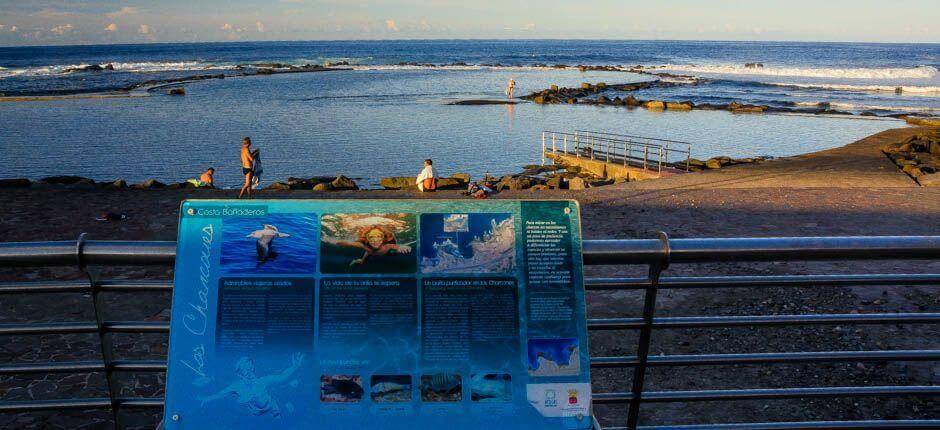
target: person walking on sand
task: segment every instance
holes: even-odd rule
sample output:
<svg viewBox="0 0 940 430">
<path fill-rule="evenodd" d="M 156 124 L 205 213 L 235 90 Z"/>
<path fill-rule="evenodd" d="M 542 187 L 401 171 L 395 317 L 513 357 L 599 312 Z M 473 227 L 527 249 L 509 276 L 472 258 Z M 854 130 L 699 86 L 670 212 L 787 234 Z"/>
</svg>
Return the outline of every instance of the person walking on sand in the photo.
<svg viewBox="0 0 940 430">
<path fill-rule="evenodd" d="M 244 137 L 240 155 L 243 174 L 246 178 L 237 198 L 241 199 L 246 191 L 250 200 L 252 197 L 252 188 L 251 183 L 254 164 L 254 159 L 251 150 L 251 141 L 249 137 Z"/>
<path fill-rule="evenodd" d="M 433 167 L 433 161 L 427 158 L 424 162 L 424 167 L 423 169 L 416 179 L 416 184 L 420 192 L 428 192 L 436 190 L 436 183 L 437 177 Z"/>
<path fill-rule="evenodd" d="M 515 82 L 513 78 L 510 78 L 507 84 L 506 88 L 505 93 L 508 97 L 510 99 L 514 98 L 514 94 Z"/>
<path fill-rule="evenodd" d="M 252 176 L 252 188 L 256 189 L 260 188 L 261 174 L 262 176 L 263 170 L 260 154 L 260 149 L 256 149 L 251 154 L 253 159 Z"/>
</svg>

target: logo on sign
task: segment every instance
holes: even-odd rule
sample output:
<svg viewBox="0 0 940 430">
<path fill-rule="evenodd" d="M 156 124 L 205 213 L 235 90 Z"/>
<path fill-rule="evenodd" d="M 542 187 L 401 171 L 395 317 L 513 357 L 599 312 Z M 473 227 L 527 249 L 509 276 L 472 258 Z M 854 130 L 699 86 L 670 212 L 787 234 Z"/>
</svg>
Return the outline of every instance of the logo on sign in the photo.
<svg viewBox="0 0 940 430">
<path fill-rule="evenodd" d="M 574 389 L 570 389 L 569 391 L 568 389 L 568 402 L 571 406 L 572 405 L 578 404 L 578 391 Z"/>
<path fill-rule="evenodd" d="M 557 407 L 558 405 L 556 395 L 556 391 L 551 389 L 545 390 L 544 403 L 544 407 Z"/>
</svg>

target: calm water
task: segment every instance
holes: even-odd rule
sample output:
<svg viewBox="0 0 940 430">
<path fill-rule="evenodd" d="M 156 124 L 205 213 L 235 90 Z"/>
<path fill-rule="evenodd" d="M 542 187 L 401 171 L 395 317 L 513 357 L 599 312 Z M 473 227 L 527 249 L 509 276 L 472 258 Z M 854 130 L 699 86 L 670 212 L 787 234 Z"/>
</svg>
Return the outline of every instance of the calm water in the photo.
<svg viewBox="0 0 940 430">
<path fill-rule="evenodd" d="M 19 94 L 99 90 L 120 87 L 147 80 L 211 72 L 232 74 L 236 64 L 275 61 L 299 64 L 346 60 L 356 66 L 351 71 L 233 78 L 187 84 L 187 96 L 0 103 L 0 144 L 7 160 L 2 177 L 38 177 L 55 174 L 76 174 L 104 180 L 121 177 L 133 182 L 151 177 L 170 182 L 195 176 L 208 165 L 218 168 L 217 179 L 226 186 L 239 183 L 238 149 L 241 136 L 250 136 L 262 150 L 266 182 L 290 176 L 342 174 L 372 182 L 382 176 L 416 174 L 423 158 L 433 158 L 441 173 L 508 173 L 539 160 L 540 131 L 590 129 L 691 141 L 695 157 L 768 155 L 785 156 L 841 145 L 875 132 L 903 125 L 896 121 L 772 115 L 733 115 L 723 112 L 664 113 L 589 106 L 447 106 L 448 101 L 475 98 L 500 98 L 505 81 L 514 77 L 520 94 L 554 85 L 574 86 L 584 82 L 622 83 L 649 80 L 649 76 L 618 72 L 584 72 L 533 67 L 538 64 L 636 64 L 703 77 L 699 85 L 676 87 L 637 95 L 700 102 L 755 102 L 793 106 L 829 102 L 836 109 L 885 113 L 940 110 L 940 86 L 937 71 L 940 45 L 813 44 L 686 42 L 498 41 L 405 41 L 397 42 L 316 42 L 107 46 L 87 47 L 0 48 L 0 93 Z M 70 65 L 115 63 L 115 72 L 62 73 Z M 445 64 L 463 61 L 471 66 L 429 68 L 397 65 L 410 62 Z M 763 70 L 744 69 L 745 61 L 765 63 Z M 905 87 L 899 96 L 892 88 Z M 498 63 L 504 67 L 479 66 Z"/>
</svg>

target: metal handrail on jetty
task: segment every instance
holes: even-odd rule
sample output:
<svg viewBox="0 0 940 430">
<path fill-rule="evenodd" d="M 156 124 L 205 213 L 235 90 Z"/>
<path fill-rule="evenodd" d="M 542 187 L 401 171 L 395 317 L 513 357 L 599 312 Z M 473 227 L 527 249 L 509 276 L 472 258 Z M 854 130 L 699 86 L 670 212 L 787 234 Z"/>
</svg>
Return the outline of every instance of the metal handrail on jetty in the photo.
<svg viewBox="0 0 940 430">
<path fill-rule="evenodd" d="M 664 169 L 673 169 L 686 172 L 690 171 L 692 144 L 687 142 L 631 135 L 579 130 L 572 132 L 543 131 L 541 137 L 543 160 L 546 154 L 572 156 L 576 158 L 585 158 L 655 171 L 661 175 Z"/>
</svg>

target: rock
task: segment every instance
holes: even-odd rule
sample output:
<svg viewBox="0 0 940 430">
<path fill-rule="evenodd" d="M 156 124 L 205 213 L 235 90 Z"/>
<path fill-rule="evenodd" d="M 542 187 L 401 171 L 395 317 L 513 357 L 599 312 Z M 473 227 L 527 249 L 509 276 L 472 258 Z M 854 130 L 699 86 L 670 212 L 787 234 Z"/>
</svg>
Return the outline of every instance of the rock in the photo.
<svg viewBox="0 0 940 430">
<path fill-rule="evenodd" d="M 417 177 L 388 177 L 380 179 L 380 184 L 383 188 L 388 189 L 394 189 L 396 190 L 401 189 L 416 188 L 415 182 Z"/>
<path fill-rule="evenodd" d="M 121 189 L 127 187 L 127 182 L 123 179 L 116 179 L 116 180 L 106 185 L 109 188 Z"/>
<path fill-rule="evenodd" d="M 152 189 L 165 188 L 166 185 L 154 179 L 149 179 L 135 186 L 135 188 L 148 189 Z"/>
<path fill-rule="evenodd" d="M 525 176 L 515 176 L 515 177 L 507 175 L 500 180 L 496 185 L 497 191 L 501 191 L 505 189 L 514 190 L 522 190 L 530 188 L 535 184 L 535 180 Z"/>
<path fill-rule="evenodd" d="M 624 100 L 624 103 L 628 106 L 638 106 L 639 104 L 638 100 L 632 95 L 628 95 Z"/>
<path fill-rule="evenodd" d="M 934 127 L 940 127 L 940 117 L 924 117 L 908 116 L 903 119 L 908 123 L 914 125 Z"/>
<path fill-rule="evenodd" d="M 331 183 L 318 183 L 311 189 L 314 191 L 329 191 L 333 190 Z"/>
<path fill-rule="evenodd" d="M 0 179 L 0 188 L 30 188 L 31 184 L 30 180 L 26 178 L 12 178 L 10 179 Z"/>
<path fill-rule="evenodd" d="M 588 182 L 589 186 L 592 187 L 596 187 L 610 185 L 614 183 L 614 180 L 610 179 L 611 180 L 597 180 Z"/>
<path fill-rule="evenodd" d="M 571 104 L 575 104 L 579 101 L 575 98 L 568 98 L 566 101 L 566 103 Z"/>
<path fill-rule="evenodd" d="M 94 184 L 93 180 L 88 178 L 73 176 L 59 175 L 61 176 L 54 176 L 43 178 L 38 182 L 49 184 L 64 185 L 85 184 Z"/>
<path fill-rule="evenodd" d="M 115 70 L 115 69 L 112 63 L 108 63 L 104 66 L 104 70 L 108 70 L 111 71 Z"/>
<path fill-rule="evenodd" d="M 287 177 L 287 184 L 291 189 L 300 190 L 310 190 L 318 184 L 321 183 L 329 183 L 335 180 L 337 178 L 330 176 L 321 176 L 317 177 L 305 178 Z"/>
<path fill-rule="evenodd" d="M 597 102 L 599 104 L 607 104 L 609 101 L 610 100 L 606 97 L 602 95 L 598 97 Z"/>
<path fill-rule="evenodd" d="M 940 173 L 935 173 L 927 175 L 923 175 L 917 178 L 917 182 L 924 187 L 936 187 L 940 188 Z"/>
<path fill-rule="evenodd" d="M 264 190 L 289 190 L 292 188 L 287 183 L 281 182 L 275 182 L 271 184 L 264 188 Z"/>
<path fill-rule="evenodd" d="M 607 87 L 607 84 L 604 82 L 600 82 L 595 85 L 595 87 L 596 89 L 601 90 Z"/>
<path fill-rule="evenodd" d="M 553 176 L 547 179 L 546 184 L 549 188 L 556 189 L 560 189 L 564 188 L 566 184 L 563 176 Z"/>
<path fill-rule="evenodd" d="M 551 85 L 549 89 L 553 92 L 557 92 L 559 89 L 560 88 L 556 85 Z"/>
<path fill-rule="evenodd" d="M 465 183 L 469 183 L 472 176 L 468 173 L 456 173 L 451 175 L 451 179 L 452 178 L 456 179 Z"/>
<path fill-rule="evenodd" d="M 714 158 L 707 160 L 705 163 L 705 167 L 709 169 L 721 169 L 722 165 L 721 161 L 715 158 Z"/>
<path fill-rule="evenodd" d="M 583 90 L 590 90 L 592 87 L 593 86 L 589 83 L 582 83 L 580 87 Z"/>
<path fill-rule="evenodd" d="M 700 167 L 705 167 L 705 162 L 702 161 L 694 158 L 688 158 L 688 163 L 690 167 L 697 167 L 702 168 Z"/>
<path fill-rule="evenodd" d="M 738 102 L 731 102 L 728 106 L 732 113 L 762 113 L 766 110 L 765 106 L 746 105 L 737 103 Z"/>
<path fill-rule="evenodd" d="M 340 174 L 336 179 L 329 183 L 332 189 L 339 190 L 358 190 L 359 188 L 356 183 L 352 180 Z M 322 183 L 317 185 L 317 186 L 322 185 Z M 316 191 L 316 186 L 314 188 Z"/>
<path fill-rule="evenodd" d="M 682 111 L 689 111 L 693 109 L 693 106 L 691 102 L 667 102 L 665 107 L 669 110 Z"/>
<path fill-rule="evenodd" d="M 902 168 L 902 172 L 903 171 L 912 177 L 916 178 L 922 176 L 923 172 L 917 167 L 913 165 L 907 165 Z"/>
<path fill-rule="evenodd" d="M 587 182 L 583 178 L 579 177 L 574 177 L 568 180 L 568 189 L 573 190 L 584 190 L 587 186 Z"/>
<path fill-rule="evenodd" d="M 182 96 L 186 94 L 185 88 L 181 87 L 177 87 L 179 88 L 174 88 L 170 89 L 167 93 L 169 95 L 178 96 Z"/>
<path fill-rule="evenodd" d="M 539 185 L 532 186 L 530 189 L 535 191 L 548 190 L 549 188 L 550 187 L 544 184 L 537 184 Z"/>
<path fill-rule="evenodd" d="M 665 107 L 665 103 L 661 101 L 653 100 L 651 100 L 644 103 L 643 102 L 643 106 L 647 109 L 654 110 L 663 110 Z"/>
<path fill-rule="evenodd" d="M 544 104 L 546 101 L 545 97 L 541 95 L 537 95 L 539 96 L 536 96 L 532 99 L 534 103 L 539 104 Z"/>
</svg>

